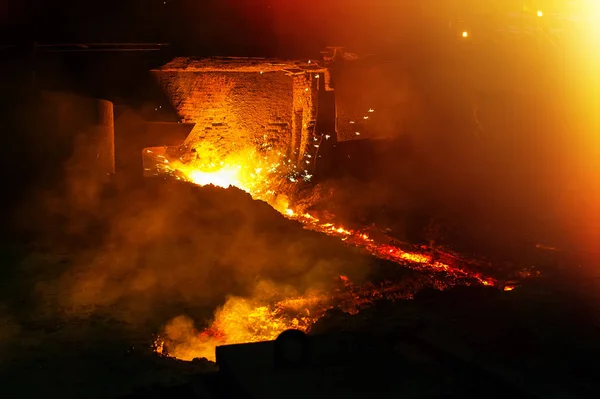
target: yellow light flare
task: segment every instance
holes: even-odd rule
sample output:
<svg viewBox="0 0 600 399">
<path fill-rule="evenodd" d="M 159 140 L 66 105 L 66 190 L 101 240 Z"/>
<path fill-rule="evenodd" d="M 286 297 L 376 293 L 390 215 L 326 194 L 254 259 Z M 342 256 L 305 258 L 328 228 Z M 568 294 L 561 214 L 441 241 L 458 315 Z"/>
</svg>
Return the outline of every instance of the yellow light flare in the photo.
<svg viewBox="0 0 600 399">
<path fill-rule="evenodd" d="M 462 37 L 464 38 L 468 38 L 469 34 L 467 31 L 463 31 L 462 33 Z"/>
<path fill-rule="evenodd" d="M 540 10 L 537 11 L 537 16 L 539 17 L 543 17 L 544 13 L 543 15 L 543 12 Z"/>
<path fill-rule="evenodd" d="M 164 327 L 160 337 L 155 340 L 154 347 L 155 352 L 181 360 L 190 361 L 196 358 L 206 358 L 211 361 L 215 361 L 215 347 L 222 345 L 266 341 L 275 339 L 282 332 L 289 329 L 296 329 L 305 331 L 328 310 L 333 307 L 329 295 L 308 294 L 301 297 L 294 297 L 269 304 L 262 301 L 233 297 L 229 298 L 223 306 L 215 312 L 214 318 L 210 326 L 202 331 L 195 329 L 193 320 L 181 315 L 173 319 Z M 260 295 L 269 295 L 268 291 Z M 271 287 L 274 292 L 278 287 Z"/>
<path fill-rule="evenodd" d="M 191 171 L 188 176 L 191 182 L 201 186 L 208 185 L 213 185 L 218 187 L 227 188 L 232 186 L 243 189 L 244 186 L 239 177 L 240 167 L 227 167 L 214 172 L 205 172 L 198 170 Z"/>
<path fill-rule="evenodd" d="M 283 155 L 274 151 L 261 153 L 257 149 L 249 148 L 240 149 L 230 153 L 221 158 L 214 153 L 210 147 L 206 148 L 192 145 L 189 146 L 196 151 L 192 159 L 186 159 L 174 157 L 167 158 L 165 148 L 154 148 L 152 153 L 147 151 L 158 164 L 157 168 L 159 172 L 174 176 L 177 180 L 184 180 L 201 186 L 212 185 L 224 188 L 235 187 L 248 193 L 254 198 L 268 202 L 277 210 L 283 214 L 288 207 L 286 198 L 282 203 L 283 196 L 274 190 L 274 186 L 279 185 L 284 178 L 292 182 L 299 180 L 290 175 L 293 165 L 285 159 Z"/>
</svg>

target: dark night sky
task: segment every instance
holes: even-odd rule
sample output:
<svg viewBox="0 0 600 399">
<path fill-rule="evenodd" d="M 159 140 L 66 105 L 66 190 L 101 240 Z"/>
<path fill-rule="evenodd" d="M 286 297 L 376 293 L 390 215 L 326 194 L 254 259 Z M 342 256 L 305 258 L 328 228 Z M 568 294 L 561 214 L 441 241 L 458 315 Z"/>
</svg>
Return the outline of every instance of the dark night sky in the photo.
<svg viewBox="0 0 600 399">
<path fill-rule="evenodd" d="M 157 42 L 170 43 L 178 55 L 193 55 L 314 56 L 326 45 L 345 45 L 349 47 L 360 47 L 378 41 L 394 45 L 408 38 L 412 42 L 419 37 L 426 38 L 433 33 L 426 29 L 428 19 L 434 18 L 454 9 L 470 10 L 463 5 L 474 0 L 105 0 L 101 1 L 65 0 L 0 0 L 0 23 L 3 27 L 0 44 L 28 43 L 119 42 Z M 297 54 L 281 54 L 292 49 Z M 511 3 L 517 0 L 504 0 Z M 487 0 L 476 0 L 481 3 Z"/>
<path fill-rule="evenodd" d="M 441 9 L 450 9 L 448 5 L 458 0 L 200 0 L 113 0 L 93 1 L 71 0 L 0 0 L 0 4 L 11 4 L 0 8 L 9 10 L 8 16 L 0 20 L 9 21 L 8 32 L 2 41 L 26 43 L 36 41 L 44 43 L 71 42 L 167 42 L 172 44 L 179 54 L 189 53 L 198 55 L 226 53 L 234 55 L 268 55 L 293 48 L 304 53 L 317 53 L 325 45 L 346 45 L 350 42 L 368 42 L 401 32 L 407 32 L 424 17 L 439 13 Z M 424 4 L 430 9 L 425 14 L 417 10 Z"/>
<path fill-rule="evenodd" d="M 72 42 L 169 42 L 182 52 L 202 53 L 206 51 L 213 53 L 217 47 L 229 52 L 252 51 L 265 53 L 275 45 L 272 27 L 272 19 L 268 0 L 104 0 L 100 2 L 75 0 L 0 0 L 0 19 L 9 31 L 4 37 L 4 44 L 37 41 L 43 43 Z"/>
</svg>

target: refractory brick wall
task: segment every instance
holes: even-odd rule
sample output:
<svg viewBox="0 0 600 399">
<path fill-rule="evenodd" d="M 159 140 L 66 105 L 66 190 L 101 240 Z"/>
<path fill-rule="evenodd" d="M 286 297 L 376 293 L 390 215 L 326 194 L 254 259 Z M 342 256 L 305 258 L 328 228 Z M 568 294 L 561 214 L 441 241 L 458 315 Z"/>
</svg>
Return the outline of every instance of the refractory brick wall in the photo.
<svg viewBox="0 0 600 399">
<path fill-rule="evenodd" d="M 196 124 L 186 142 L 194 146 L 202 146 L 204 154 L 207 149 L 216 160 L 221 159 L 231 153 L 250 146 L 261 151 L 277 151 L 299 162 L 310 144 L 316 117 L 318 84 L 316 73 L 269 64 L 240 64 L 238 60 L 230 61 L 225 60 L 220 62 L 210 61 L 210 66 L 200 60 L 195 64 L 174 62 L 154 72 L 183 122 Z"/>
</svg>

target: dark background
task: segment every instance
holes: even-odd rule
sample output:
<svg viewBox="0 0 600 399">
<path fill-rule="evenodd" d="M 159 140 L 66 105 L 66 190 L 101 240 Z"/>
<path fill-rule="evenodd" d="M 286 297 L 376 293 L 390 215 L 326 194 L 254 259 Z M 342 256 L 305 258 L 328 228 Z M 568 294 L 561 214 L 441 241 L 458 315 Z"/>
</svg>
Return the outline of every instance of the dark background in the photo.
<svg viewBox="0 0 600 399">
<path fill-rule="evenodd" d="M 474 18 L 469 11 L 455 16 L 452 1 L 344 0 L 200 0 L 0 1 L 0 133 L 1 137 L 0 180 L 5 190 L 0 201 L 0 239 L 0 373 L 2 397 L 28 397 L 56 392 L 65 397 L 103 397 L 182 376 L 179 365 L 150 353 L 152 337 L 169 318 L 184 313 L 194 317 L 201 329 L 217 303 L 233 293 L 245 294 L 264 264 L 293 281 L 348 265 L 365 270 L 355 254 L 324 245 L 342 245 L 335 239 L 306 233 L 297 226 L 298 237 L 288 230 L 294 226 L 266 205 L 238 191 L 183 186 L 174 191 L 156 181 L 143 190 L 128 188 L 79 209 L 67 200 L 58 203 L 68 210 L 45 222 L 47 207 L 21 207 L 24 222 L 46 234 L 29 241 L 7 229 L 14 206 L 27 201 L 50 204 L 38 187 L 51 187 L 62 177 L 64 157 L 49 152 L 61 132 L 50 124 L 38 97 L 39 90 L 50 89 L 112 100 L 116 107 L 127 106 L 142 114 L 168 103 L 148 72 L 177 56 L 235 55 L 316 58 L 324 45 L 343 45 L 361 54 L 376 52 L 400 61 L 421 107 L 411 115 L 413 150 L 395 152 L 392 146 L 372 169 L 374 179 L 363 185 L 351 179 L 332 182 L 340 194 L 327 206 L 341 215 L 377 208 L 378 215 L 368 217 L 424 230 L 431 219 L 444 221 L 450 240 L 494 259 L 489 268 L 545 266 L 542 283 L 555 278 L 556 291 L 532 286 L 519 288 L 504 311 L 474 296 L 461 303 L 443 297 L 399 318 L 432 325 L 437 334 L 469 331 L 464 342 L 484 348 L 525 362 L 516 374 L 529 381 L 528 372 L 537 371 L 545 382 L 565 367 L 585 378 L 595 368 L 580 359 L 594 359 L 597 329 L 584 335 L 571 318 L 560 319 L 555 312 L 577 317 L 590 304 L 595 310 L 585 325 L 597 328 L 597 258 L 587 251 L 596 247 L 593 198 L 577 169 L 581 149 L 594 135 L 573 130 L 564 116 L 565 107 L 574 108 L 562 94 L 560 53 L 539 51 L 539 42 L 531 39 L 529 48 L 500 40 L 492 47 L 479 40 L 465 42 L 449 33 L 468 29 L 475 38 L 505 23 L 501 18 Z M 35 44 L 118 42 L 170 43 L 162 51 L 92 52 L 68 45 L 69 52 L 32 51 Z M 481 98 L 480 113 L 487 134 L 473 135 L 472 98 Z M 407 332 L 406 324 L 395 327 L 376 313 L 370 324 Z M 431 324 L 435 309 L 448 320 L 447 325 Z M 556 246 L 560 251 L 537 249 L 536 244 Z M 498 1 L 509 9 L 522 2 Z M 536 358 L 536 353 L 553 357 L 554 362 Z M 564 305 L 570 296 L 578 299 L 572 307 Z M 561 331 L 561 341 L 548 336 Z M 315 266 L 310 274 L 299 266 Z M 240 230 L 240 215 L 248 221 Z M 538 336 L 545 346 L 531 341 Z M 382 91 L 381 98 L 396 94 Z M 223 248 L 225 258 L 213 248 Z"/>
<path fill-rule="evenodd" d="M 201 1 L 179 0 L 164 1 L 160 0 L 114 0 L 85 2 L 73 0 L 27 0 L 23 1 L 3 1 L 3 21 L 8 21 L 5 27 L 12 43 L 17 42 L 25 43 L 35 41 L 51 43 L 98 42 L 172 42 L 176 53 L 183 54 L 188 52 L 198 55 L 226 52 L 268 53 L 273 47 L 272 26 L 272 16 L 266 0 L 247 1 L 233 0 L 205 0 Z"/>
</svg>

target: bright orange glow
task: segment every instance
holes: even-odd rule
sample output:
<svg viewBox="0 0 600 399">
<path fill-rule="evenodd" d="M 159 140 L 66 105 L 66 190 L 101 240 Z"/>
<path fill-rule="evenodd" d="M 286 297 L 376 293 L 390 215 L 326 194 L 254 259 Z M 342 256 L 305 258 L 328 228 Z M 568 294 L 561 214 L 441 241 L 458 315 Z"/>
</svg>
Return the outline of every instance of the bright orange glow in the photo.
<svg viewBox="0 0 600 399">
<path fill-rule="evenodd" d="M 183 316 L 172 319 L 165 327 L 154 343 L 154 350 L 159 354 L 189 361 L 195 358 L 204 358 L 215 361 L 215 346 L 231 344 L 266 341 L 275 339 L 281 332 L 291 328 L 309 332 L 311 326 L 329 310 L 335 307 L 349 314 L 355 314 L 360 310 L 372 305 L 374 301 L 384 299 L 390 300 L 409 299 L 411 294 L 401 287 L 390 283 L 354 285 L 347 276 L 340 275 L 337 287 L 333 292 L 312 292 L 302 296 L 292 295 L 288 298 L 279 300 L 249 299 L 234 297 L 228 299 L 224 305 L 215 312 L 214 318 L 209 327 L 201 331 L 195 329 L 193 320 Z M 279 288 L 267 283 L 260 285 L 254 297 L 258 298 L 273 297 Z"/>
<path fill-rule="evenodd" d="M 468 37 L 468 33 L 469 32 L 466 31 L 462 32 L 462 36 L 463 38 L 467 38 Z"/>
<path fill-rule="evenodd" d="M 282 179 L 293 181 L 310 179 L 310 175 L 304 173 L 295 178 L 292 176 L 293 164 L 280 154 L 270 154 L 266 155 L 260 154 L 257 150 L 249 148 L 242 149 L 226 156 L 222 160 L 216 161 L 210 151 L 197 151 L 194 159 L 186 162 L 177 158 L 168 157 L 165 148 L 154 148 L 146 151 L 157 164 L 156 168 L 160 173 L 170 175 L 179 180 L 188 181 L 201 186 L 210 185 L 224 188 L 235 187 L 249 193 L 255 198 L 268 202 L 281 212 L 285 210 L 284 206 L 274 206 L 278 199 L 273 185 L 281 184 Z"/>
<path fill-rule="evenodd" d="M 211 184 L 219 187 L 226 188 L 231 186 L 238 187 L 243 187 L 243 183 L 239 179 L 240 167 L 228 167 L 212 172 L 204 172 L 197 170 L 189 172 L 189 179 L 194 183 L 202 186 Z"/>
<path fill-rule="evenodd" d="M 339 276 L 345 290 L 332 293 L 314 291 L 309 293 L 288 295 L 284 298 L 277 297 L 278 287 L 263 286 L 260 293 L 250 298 L 230 298 L 223 307 L 217 310 L 210 326 L 201 332 L 195 329 L 193 321 L 185 317 L 178 317 L 169 322 L 155 342 L 154 348 L 157 353 L 185 360 L 203 357 L 214 360 L 216 346 L 230 344 L 253 342 L 275 339 L 282 331 L 292 328 L 308 331 L 312 325 L 330 309 L 337 307 L 350 314 L 372 304 L 374 300 L 384 298 L 390 300 L 409 298 L 414 293 L 401 284 L 391 283 L 385 287 L 368 284 L 354 287 L 346 276 Z M 221 187 L 233 186 L 249 192 L 254 198 L 262 198 L 286 217 L 302 223 L 306 229 L 337 237 L 348 245 L 361 248 L 375 257 L 396 263 L 403 267 L 414 269 L 432 277 L 439 289 L 461 284 L 496 285 L 494 280 L 463 268 L 459 265 L 435 259 L 430 253 L 422 252 L 421 248 L 409 251 L 392 244 L 393 240 L 379 231 L 375 240 L 366 230 L 354 230 L 333 221 L 322 221 L 320 217 L 291 207 L 286 195 L 274 192 L 266 196 L 271 187 L 279 187 L 276 181 L 286 180 L 284 175 L 277 175 L 277 168 L 273 168 L 273 173 L 263 173 L 257 168 L 266 160 L 255 157 L 252 152 L 243 151 L 228 157 L 218 168 L 202 165 L 207 171 L 196 168 L 197 163 L 185 164 L 179 160 L 169 161 L 163 156 L 161 164 L 165 172 L 182 179 L 201 185 L 210 184 Z"/>
<path fill-rule="evenodd" d="M 288 163 L 283 156 L 264 157 L 249 148 L 227 155 L 222 161 L 211 159 L 210 154 L 196 150 L 195 159 L 185 164 L 181 158 L 169 159 L 166 154 L 156 150 L 152 153 L 162 172 L 199 185 L 213 185 L 225 188 L 232 186 L 248 192 L 256 199 L 264 200 L 286 217 L 299 222 L 307 229 L 339 238 L 347 245 L 357 247 L 377 258 L 396 263 L 400 266 L 413 269 L 431 277 L 437 288 L 445 288 L 461 284 L 496 285 L 495 280 L 467 269 L 458 258 L 452 257 L 450 261 L 436 259 L 427 248 L 403 249 L 393 243 L 393 239 L 378 231 L 375 240 L 367 229 L 353 229 L 332 220 L 292 207 L 287 197 L 293 195 L 282 187 L 290 187 L 291 179 L 286 175 Z M 301 294 L 288 294 L 283 298 L 276 294 L 280 287 L 263 286 L 258 294 L 250 298 L 230 298 L 223 307 L 216 311 L 212 324 L 203 331 L 196 330 L 193 321 L 184 317 L 175 318 L 165 326 L 154 347 L 156 352 L 183 360 L 205 357 L 214 360 L 216 346 L 221 345 L 272 340 L 285 330 L 292 328 L 308 331 L 312 325 L 330 309 L 336 307 L 353 314 L 375 300 L 384 298 L 390 300 L 410 297 L 414 292 L 402 285 L 393 282 L 384 287 L 368 284 L 354 287 L 346 276 L 339 276 L 345 290 L 332 293 L 315 291 Z"/>
<path fill-rule="evenodd" d="M 281 332 L 292 328 L 306 331 L 311 324 L 329 308 L 327 297 L 309 296 L 302 298 L 280 301 L 273 304 L 267 304 L 260 301 L 240 298 L 231 298 L 215 313 L 214 320 L 210 326 L 203 331 L 199 331 L 194 328 L 192 320 L 184 317 L 179 317 L 170 321 L 165 328 L 161 337 L 155 344 L 155 350 L 163 355 L 168 349 L 168 355 L 177 359 L 190 361 L 196 358 L 205 358 L 215 361 L 215 349 L 218 345 L 265 341 L 275 339 Z M 286 316 L 291 312 L 296 316 Z"/>
<path fill-rule="evenodd" d="M 580 243 L 596 259 L 590 259 L 591 263 L 596 263 L 600 254 L 597 250 L 597 243 L 600 239 L 600 230 L 597 226 L 600 213 L 600 134 L 600 111 L 600 73 L 600 2 L 595 0 L 570 1 L 568 12 L 570 20 L 569 31 L 565 33 L 565 85 L 567 89 L 569 118 L 572 132 L 577 132 L 572 135 L 574 164 L 574 169 L 579 171 L 573 180 L 577 182 L 587 201 L 583 204 L 564 213 L 563 218 L 567 226 L 577 215 L 577 221 L 570 230 L 574 240 Z"/>
</svg>

